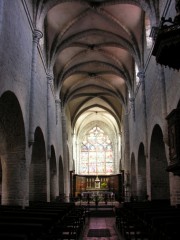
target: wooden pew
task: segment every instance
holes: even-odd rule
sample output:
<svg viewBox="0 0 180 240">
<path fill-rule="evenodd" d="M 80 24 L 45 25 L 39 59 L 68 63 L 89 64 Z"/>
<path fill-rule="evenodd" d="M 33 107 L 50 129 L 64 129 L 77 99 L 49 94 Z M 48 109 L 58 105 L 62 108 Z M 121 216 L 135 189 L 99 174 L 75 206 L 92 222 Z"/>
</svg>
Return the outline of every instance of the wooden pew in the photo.
<svg viewBox="0 0 180 240">
<path fill-rule="evenodd" d="M 20 234 L 8 233 L 0 233 L 0 239 L 3 240 L 28 240 L 28 238 L 25 234 L 21 234 L 20 232 Z"/>
<path fill-rule="evenodd" d="M 0 233 L 3 234 L 11 233 L 13 236 L 13 234 L 17 235 L 20 234 L 24 234 L 27 238 L 29 240 L 34 240 L 43 239 L 44 229 L 42 224 L 27 223 L 23 223 L 7 222 L 3 222 L 5 223 L 0 222 Z"/>
<path fill-rule="evenodd" d="M 166 234 L 168 235 L 173 228 L 175 233 L 176 232 L 174 227 L 173 226 L 172 222 L 176 222 L 173 220 L 177 217 L 178 219 L 180 215 L 180 210 L 176 208 L 168 205 L 169 204 L 163 204 L 162 206 L 158 204 L 153 203 L 153 204 L 142 202 L 144 203 L 130 203 L 125 204 L 123 208 L 119 210 L 119 212 L 117 216 L 116 217 L 116 222 L 118 229 L 120 229 L 121 233 L 124 235 L 125 239 L 143 239 L 158 240 L 163 234 L 163 238 Z M 167 230 L 163 232 L 164 227 L 159 226 L 154 220 L 152 224 L 152 219 L 157 217 L 161 217 L 163 219 L 161 219 L 164 225 L 168 225 L 171 230 L 169 231 L 167 227 L 166 229 Z M 165 218 L 169 217 L 173 217 L 167 222 L 165 222 Z M 178 235 L 174 233 L 174 237 Z M 162 238 L 159 240 L 164 240 L 166 239 Z"/>
</svg>

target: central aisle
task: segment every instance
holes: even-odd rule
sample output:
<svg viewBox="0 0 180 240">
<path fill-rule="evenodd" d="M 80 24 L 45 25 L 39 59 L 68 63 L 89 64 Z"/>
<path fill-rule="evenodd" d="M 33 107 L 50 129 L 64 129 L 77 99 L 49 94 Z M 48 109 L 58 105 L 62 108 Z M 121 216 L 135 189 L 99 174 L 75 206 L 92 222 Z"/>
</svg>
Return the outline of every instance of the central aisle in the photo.
<svg viewBox="0 0 180 240">
<path fill-rule="evenodd" d="M 116 228 L 115 219 L 115 217 L 109 217 L 105 218 L 97 217 L 90 217 L 86 219 L 86 225 L 83 233 L 80 239 L 78 240 L 124 240 L 119 234 Z M 110 233 L 110 236 L 108 237 L 88 237 L 88 233 L 90 229 L 108 229 Z"/>
</svg>

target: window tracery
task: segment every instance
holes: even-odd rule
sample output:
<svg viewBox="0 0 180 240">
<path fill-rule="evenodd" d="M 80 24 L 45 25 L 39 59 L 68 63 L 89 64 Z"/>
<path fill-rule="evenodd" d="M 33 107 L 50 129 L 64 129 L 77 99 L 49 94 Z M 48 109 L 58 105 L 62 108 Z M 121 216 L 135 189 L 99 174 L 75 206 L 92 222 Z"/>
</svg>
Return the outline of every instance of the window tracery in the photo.
<svg viewBox="0 0 180 240">
<path fill-rule="evenodd" d="M 80 174 L 99 175 L 106 175 L 110 174 L 114 172 L 113 155 L 113 148 L 112 143 L 109 138 L 108 136 L 100 127 L 96 126 L 91 129 L 85 136 L 81 144 L 80 163 Z"/>
</svg>

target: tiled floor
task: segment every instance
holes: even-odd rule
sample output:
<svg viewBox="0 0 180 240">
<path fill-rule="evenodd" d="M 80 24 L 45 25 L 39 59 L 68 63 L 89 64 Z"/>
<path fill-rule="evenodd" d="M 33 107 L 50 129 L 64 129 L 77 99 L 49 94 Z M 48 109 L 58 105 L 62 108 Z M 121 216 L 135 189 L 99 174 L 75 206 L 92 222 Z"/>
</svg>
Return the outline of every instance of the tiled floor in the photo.
<svg viewBox="0 0 180 240">
<path fill-rule="evenodd" d="M 90 217 L 86 219 L 86 225 L 82 235 L 79 240 L 124 240 L 124 239 L 118 232 L 115 225 L 115 218 L 113 217 L 102 218 L 100 217 Z M 103 229 L 106 228 L 110 230 L 111 237 L 87 237 L 89 229 Z"/>
<path fill-rule="evenodd" d="M 87 216 L 86 219 L 86 224 L 84 228 L 84 230 L 81 236 L 78 240 L 125 240 L 119 233 L 117 229 L 116 230 L 115 217 L 91 217 Z M 110 231 L 111 237 L 87 237 L 89 229 L 109 229 Z M 109 206 L 110 211 L 111 210 L 115 207 L 117 203 L 115 202 L 108 202 L 107 204 L 103 203 L 99 203 L 99 206 L 101 210 L 107 210 Z M 96 209 L 97 210 L 95 207 L 95 203 L 92 203 L 91 201 L 91 206 L 90 210 L 88 207 L 88 210 L 92 211 Z M 85 205 L 87 208 L 87 203 L 79 202 L 75 203 L 78 205 Z M 106 209 L 103 208 L 106 207 Z M 94 209 L 93 207 L 94 205 Z"/>
</svg>

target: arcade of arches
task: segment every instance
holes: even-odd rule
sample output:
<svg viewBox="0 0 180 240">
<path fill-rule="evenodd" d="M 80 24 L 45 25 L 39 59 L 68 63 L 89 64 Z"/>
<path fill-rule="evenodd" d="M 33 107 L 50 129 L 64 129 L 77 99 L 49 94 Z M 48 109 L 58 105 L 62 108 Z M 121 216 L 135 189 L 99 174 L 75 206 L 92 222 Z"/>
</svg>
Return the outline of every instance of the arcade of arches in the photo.
<svg viewBox="0 0 180 240">
<path fill-rule="evenodd" d="M 0 0 L 0 163 L 0 185 L 1 205 L 17 205 L 28 206 L 30 201 L 70 201 L 75 199 L 83 193 L 105 192 L 129 202 L 132 195 L 138 200 L 143 200 L 147 194 L 151 200 L 168 199 L 172 205 L 180 204 L 180 147 L 179 143 L 180 135 L 180 74 L 177 70 L 158 64 L 152 52 L 156 37 L 152 31 L 158 29 L 161 23 L 161 18 L 174 18 L 178 13 L 178 1 L 172 0 L 107 0 Z"/>
</svg>

